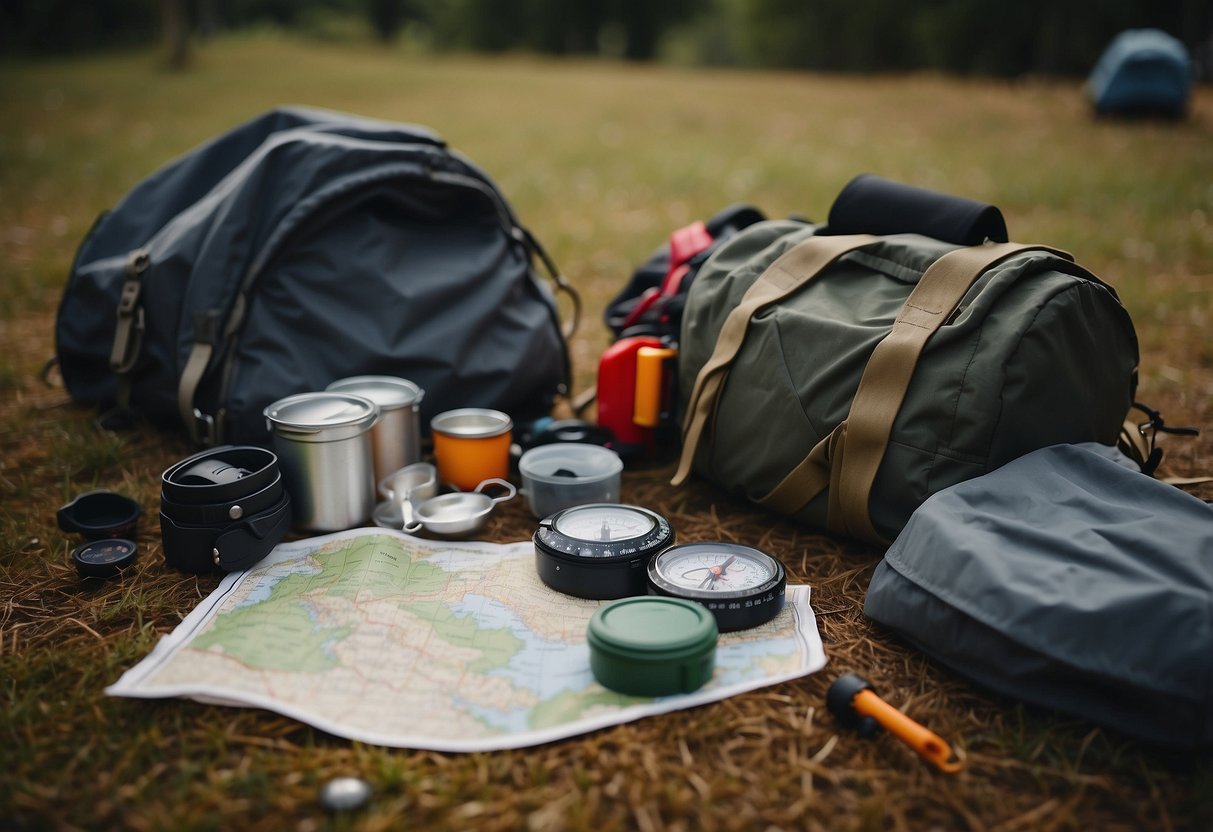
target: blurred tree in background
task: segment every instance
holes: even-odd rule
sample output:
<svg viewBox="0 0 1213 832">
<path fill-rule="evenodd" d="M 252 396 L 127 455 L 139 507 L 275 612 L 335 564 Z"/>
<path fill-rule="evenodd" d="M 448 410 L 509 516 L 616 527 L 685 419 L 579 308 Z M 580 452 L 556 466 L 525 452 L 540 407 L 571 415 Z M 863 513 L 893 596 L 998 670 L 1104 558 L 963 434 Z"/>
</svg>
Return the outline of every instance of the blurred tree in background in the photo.
<svg viewBox="0 0 1213 832">
<path fill-rule="evenodd" d="M 1159 27 L 1180 39 L 1194 52 L 1213 35 L 1213 4 L 1205 0 L 1103 0 L 1097 4 L 1078 0 L 1021 0 L 1015 3 L 992 3 L 979 0 L 922 0 L 893 7 L 879 0 L 747 0 L 743 27 L 750 56 L 758 65 L 840 71 L 931 69 L 961 74 L 1012 76 L 1027 74 L 1064 75 L 1086 74 L 1114 36 L 1126 28 Z"/>
<path fill-rule="evenodd" d="M 62 53 L 154 43 L 158 36 L 181 62 L 188 56 L 187 35 L 198 38 L 215 31 L 270 26 L 320 37 L 372 37 L 389 44 L 408 32 L 410 42 L 437 50 L 496 52 L 515 50 L 545 54 L 599 56 L 632 60 L 675 60 L 687 64 L 753 66 L 853 72 L 927 70 L 1011 77 L 1025 74 L 1085 75 L 1114 35 L 1127 28 L 1158 27 L 1186 43 L 1207 78 L 1213 33 L 1213 4 L 1207 0 L 1030 0 L 997 4 L 982 0 L 920 0 L 896 5 L 877 0 L 0 0 L 0 52 L 4 55 Z"/>
</svg>

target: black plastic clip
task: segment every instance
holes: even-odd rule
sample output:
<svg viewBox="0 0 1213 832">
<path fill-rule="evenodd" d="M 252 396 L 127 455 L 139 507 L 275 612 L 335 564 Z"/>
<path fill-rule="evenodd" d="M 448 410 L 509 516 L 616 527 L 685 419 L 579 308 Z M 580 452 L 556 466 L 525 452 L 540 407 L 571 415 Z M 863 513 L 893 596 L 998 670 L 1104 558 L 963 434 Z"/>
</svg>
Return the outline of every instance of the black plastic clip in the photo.
<svg viewBox="0 0 1213 832">
<path fill-rule="evenodd" d="M 1132 407 L 1144 413 L 1148 417 L 1146 421 L 1137 423 L 1138 434 L 1147 440 L 1148 454 L 1141 464 L 1142 472 L 1153 477 L 1162 460 L 1164 451 L 1156 445 L 1158 432 L 1174 435 L 1194 437 L 1199 435 L 1200 429 L 1193 426 L 1182 426 L 1178 427 L 1167 425 L 1161 413 L 1156 410 L 1138 402 L 1134 402 Z"/>
</svg>

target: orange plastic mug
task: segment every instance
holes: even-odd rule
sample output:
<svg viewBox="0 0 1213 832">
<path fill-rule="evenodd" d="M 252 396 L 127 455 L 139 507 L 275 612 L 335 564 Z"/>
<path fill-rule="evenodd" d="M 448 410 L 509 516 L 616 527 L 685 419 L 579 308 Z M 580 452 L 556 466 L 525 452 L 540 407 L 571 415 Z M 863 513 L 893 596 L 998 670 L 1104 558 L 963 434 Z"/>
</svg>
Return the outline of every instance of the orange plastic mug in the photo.
<svg viewBox="0 0 1213 832">
<path fill-rule="evenodd" d="M 472 491 L 484 480 L 492 478 L 507 479 L 509 471 L 510 447 L 512 436 L 512 420 L 507 414 L 491 409 L 464 408 L 439 413 L 430 421 L 439 479 L 463 491 Z"/>
</svg>

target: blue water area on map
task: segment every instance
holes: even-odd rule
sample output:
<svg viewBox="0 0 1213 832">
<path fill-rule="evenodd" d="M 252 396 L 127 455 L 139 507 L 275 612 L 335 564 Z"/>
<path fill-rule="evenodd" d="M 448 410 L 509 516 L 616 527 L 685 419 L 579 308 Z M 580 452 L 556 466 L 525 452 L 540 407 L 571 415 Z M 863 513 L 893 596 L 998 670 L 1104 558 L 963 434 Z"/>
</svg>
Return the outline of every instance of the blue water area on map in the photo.
<svg viewBox="0 0 1213 832">
<path fill-rule="evenodd" d="M 593 680 L 589 665 L 589 650 L 583 638 L 573 643 L 543 639 L 530 629 L 515 611 L 499 601 L 481 595 L 467 594 L 462 602 L 450 605 L 451 611 L 457 615 L 471 615 L 478 621 L 483 629 L 506 629 L 522 641 L 522 647 L 505 666 L 492 669 L 485 675 L 504 677 L 517 687 L 531 691 L 543 701 L 564 692 L 584 689 Z"/>
<path fill-rule="evenodd" d="M 763 656 L 798 655 L 801 651 L 801 643 L 795 636 L 784 638 L 766 638 L 759 642 L 728 644 L 721 644 L 717 649 L 714 683 L 719 686 L 726 686 L 743 682 L 755 677 L 755 661 Z"/>
<path fill-rule="evenodd" d="M 512 709 L 491 708 L 471 702 L 460 696 L 454 694 L 451 701 L 458 707 L 465 709 L 470 715 L 496 730 L 503 733 L 520 733 L 530 730 L 530 709 L 526 708 Z"/>
</svg>

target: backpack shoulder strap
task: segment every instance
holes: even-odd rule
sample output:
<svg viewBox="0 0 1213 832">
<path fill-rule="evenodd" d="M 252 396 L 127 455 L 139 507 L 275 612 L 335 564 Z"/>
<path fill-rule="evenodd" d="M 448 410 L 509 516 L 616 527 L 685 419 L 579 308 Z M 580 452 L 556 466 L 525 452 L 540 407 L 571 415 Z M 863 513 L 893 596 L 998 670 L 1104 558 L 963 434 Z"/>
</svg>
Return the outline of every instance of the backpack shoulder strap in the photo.
<svg viewBox="0 0 1213 832">
<path fill-rule="evenodd" d="M 219 314 L 217 310 L 203 310 L 194 314 L 194 327 L 195 339 L 179 379 L 177 394 L 178 411 L 183 425 L 195 445 L 210 446 L 217 444 L 220 439 L 214 417 L 201 411 L 195 401 L 198 388 L 209 366 L 219 340 Z"/>
</svg>

